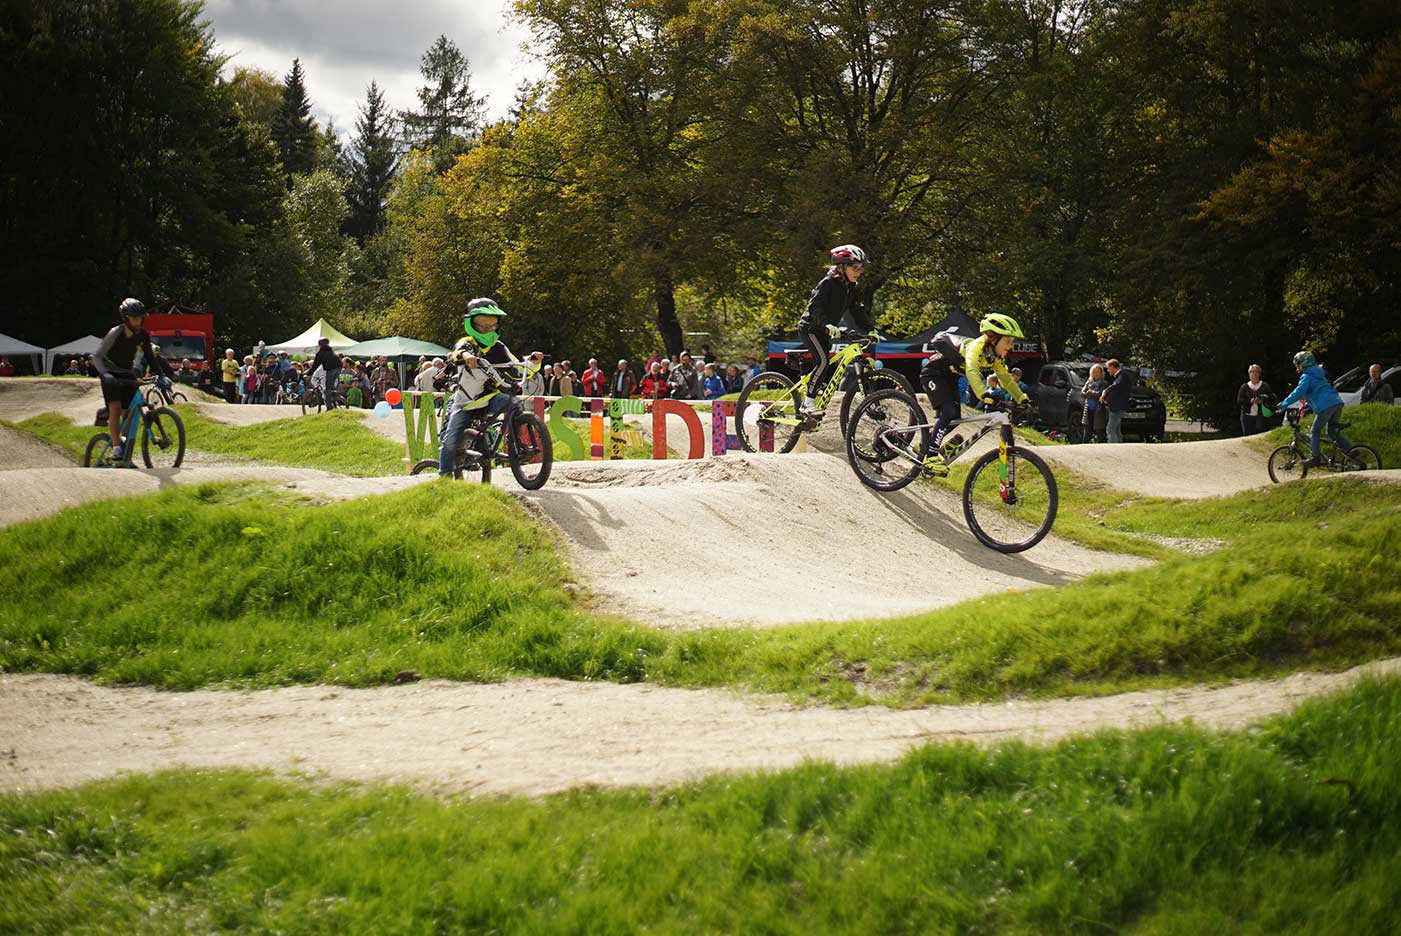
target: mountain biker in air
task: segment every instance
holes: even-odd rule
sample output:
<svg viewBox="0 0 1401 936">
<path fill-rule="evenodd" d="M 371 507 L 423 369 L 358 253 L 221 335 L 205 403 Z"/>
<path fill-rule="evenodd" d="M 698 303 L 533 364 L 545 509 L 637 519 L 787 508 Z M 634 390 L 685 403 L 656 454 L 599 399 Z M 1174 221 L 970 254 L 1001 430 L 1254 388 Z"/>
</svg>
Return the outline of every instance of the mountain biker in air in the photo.
<svg viewBox="0 0 1401 936">
<path fill-rule="evenodd" d="M 800 340 L 816 361 L 808 382 L 806 397 L 799 410 L 801 417 L 817 417 L 823 414 L 814 401 L 822 384 L 833 375 L 827 373 L 832 342 L 839 334 L 838 324 L 844 315 L 850 314 L 853 323 L 860 331 L 868 333 L 873 329 L 872 319 L 857 282 L 867 260 L 866 252 L 857 245 L 846 244 L 829 250 L 831 265 L 826 276 L 812 291 L 807 309 L 799 321 Z"/>
<path fill-rule="evenodd" d="M 965 377 L 972 397 L 987 406 L 995 405 L 995 398 L 984 382 L 980 371 L 991 367 L 1005 392 L 1019 404 L 1025 404 L 1029 399 L 1006 368 L 1006 358 L 1016 339 L 1025 337 L 1019 325 L 1011 316 L 993 312 L 979 322 L 980 336 L 967 338 L 951 331 L 941 332 L 931 341 L 933 353 L 921 370 L 920 382 L 936 415 L 933 436 L 933 454 L 925 458 L 924 467 L 934 475 L 948 476 L 949 470 L 941 453 L 943 440 L 951 424 L 961 417 L 958 395 L 959 376 Z"/>
<path fill-rule="evenodd" d="M 121 422 L 136 393 L 139 377 L 136 362 L 138 352 L 144 353 L 145 368 L 171 378 L 173 371 L 155 351 L 143 326 L 147 311 L 143 303 L 134 298 L 126 298 L 119 306 L 120 323 L 107 333 L 91 359 L 100 376 L 104 401 L 107 405 L 109 434 L 112 442 L 111 460 L 119 464 L 125 456 L 119 432 Z"/>
<path fill-rule="evenodd" d="M 469 422 L 476 416 L 498 416 L 509 407 L 518 387 L 499 388 L 504 392 L 495 392 L 499 386 L 479 363 L 479 358 L 497 366 L 515 360 L 507 346 L 499 340 L 498 326 L 507 315 L 491 298 L 477 298 L 469 303 L 463 324 L 466 335 L 456 343 L 448 360 L 458 368 L 447 388 L 453 390 L 451 401 L 454 409 L 440 443 L 439 474 L 444 477 L 452 477 L 458 444 Z M 543 360 L 542 352 L 534 352 L 527 358 L 526 377 L 538 371 Z"/>
<path fill-rule="evenodd" d="M 1321 461 L 1321 432 L 1326 427 L 1333 442 L 1345 453 L 1354 447 L 1342 436 L 1339 424 L 1343 403 L 1341 397 L 1328 380 L 1323 367 L 1317 363 L 1314 355 L 1306 350 L 1294 354 L 1293 361 L 1300 378 L 1293 390 L 1278 404 L 1278 408 L 1284 409 L 1304 399 L 1316 415 L 1310 434 L 1311 457 L 1301 466 L 1305 468 L 1317 467 Z"/>
</svg>

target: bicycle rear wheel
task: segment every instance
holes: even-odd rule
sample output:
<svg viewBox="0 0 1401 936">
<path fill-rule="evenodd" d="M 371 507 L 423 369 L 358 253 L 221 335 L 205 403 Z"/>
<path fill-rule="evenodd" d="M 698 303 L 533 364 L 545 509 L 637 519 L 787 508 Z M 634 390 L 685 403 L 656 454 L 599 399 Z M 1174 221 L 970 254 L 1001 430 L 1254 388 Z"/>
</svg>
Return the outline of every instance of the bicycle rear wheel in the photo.
<svg viewBox="0 0 1401 936">
<path fill-rule="evenodd" d="M 305 415 L 309 409 L 313 412 L 320 412 L 324 403 L 321 391 L 315 388 L 310 388 L 303 393 L 300 401 L 303 415 Z"/>
<path fill-rule="evenodd" d="M 93 436 L 87 445 L 81 467 L 111 467 L 111 441 L 108 433 L 101 433 Z"/>
<path fill-rule="evenodd" d="M 1047 535 L 1054 521 L 1058 502 L 1058 489 L 1052 472 L 1040 456 L 1028 450 L 1011 447 L 1007 448 L 1007 470 L 1010 484 L 1002 481 L 1000 447 L 985 454 L 974 463 L 964 485 L 963 504 L 966 522 L 977 539 L 987 547 L 1005 553 L 1019 552 L 1033 547 Z"/>
<path fill-rule="evenodd" d="M 1267 468 L 1270 479 L 1275 483 L 1281 483 L 1306 477 L 1308 469 L 1305 464 L 1305 457 L 1292 445 L 1283 445 L 1271 452 L 1267 464 Z"/>
<path fill-rule="evenodd" d="M 1343 471 L 1380 470 L 1382 466 L 1380 455 L 1376 449 L 1367 445 L 1357 445 L 1348 450 L 1343 460 Z"/>
<path fill-rule="evenodd" d="M 510 422 L 511 430 L 506 440 L 507 457 L 511 471 L 516 481 L 526 490 L 538 490 L 547 482 L 552 466 L 552 440 L 542 421 L 532 413 L 517 413 Z"/>
<path fill-rule="evenodd" d="M 922 466 L 891 447 L 891 441 L 909 448 L 922 458 L 928 447 L 929 436 L 923 412 L 914 396 L 895 389 L 875 391 L 860 402 L 852 415 L 846 440 L 847 460 L 862 483 L 876 490 L 889 492 L 903 488 L 918 477 Z"/>
<path fill-rule="evenodd" d="M 143 462 L 147 468 L 175 468 L 181 465 L 185 451 L 185 431 L 180 417 L 172 409 L 161 407 L 146 413 L 143 418 L 142 449 Z"/>
<path fill-rule="evenodd" d="M 775 372 L 763 372 L 753 378 L 743 389 L 736 402 L 735 417 L 736 434 L 744 451 L 754 453 L 761 452 L 761 436 L 770 429 L 773 434 L 772 452 L 777 453 L 788 453 L 794 448 L 802 434 L 797 413 L 800 401 L 794 393 L 794 382 L 785 375 Z"/>
<path fill-rule="evenodd" d="M 841 432 L 846 438 L 851 414 L 860 403 L 871 395 L 883 390 L 900 390 L 912 397 L 915 397 L 915 390 L 906 377 L 900 373 L 882 368 L 868 370 L 859 375 L 855 387 L 844 395 L 839 414 Z"/>
</svg>

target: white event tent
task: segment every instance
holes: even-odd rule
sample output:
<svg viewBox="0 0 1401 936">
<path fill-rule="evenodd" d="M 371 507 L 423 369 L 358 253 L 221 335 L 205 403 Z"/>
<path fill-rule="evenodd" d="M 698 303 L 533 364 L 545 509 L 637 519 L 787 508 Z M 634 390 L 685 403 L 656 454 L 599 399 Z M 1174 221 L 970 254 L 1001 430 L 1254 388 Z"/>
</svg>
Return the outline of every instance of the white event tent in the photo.
<svg viewBox="0 0 1401 936">
<path fill-rule="evenodd" d="M 328 338 L 332 349 L 340 351 L 358 343 L 353 339 L 349 338 L 341 333 L 322 318 L 302 333 L 277 345 L 268 345 L 267 350 L 272 353 L 285 351 L 291 354 L 307 354 L 314 353 L 321 338 Z"/>
<path fill-rule="evenodd" d="M 56 355 L 68 355 L 83 356 L 95 353 L 101 344 L 102 339 L 92 335 L 88 335 L 49 349 L 44 352 L 44 359 L 43 374 L 50 374 L 53 361 Z"/>
<path fill-rule="evenodd" d="M 31 355 L 34 373 L 39 373 L 39 368 L 45 352 L 43 348 L 0 333 L 0 356 L 12 357 L 20 355 Z"/>
</svg>

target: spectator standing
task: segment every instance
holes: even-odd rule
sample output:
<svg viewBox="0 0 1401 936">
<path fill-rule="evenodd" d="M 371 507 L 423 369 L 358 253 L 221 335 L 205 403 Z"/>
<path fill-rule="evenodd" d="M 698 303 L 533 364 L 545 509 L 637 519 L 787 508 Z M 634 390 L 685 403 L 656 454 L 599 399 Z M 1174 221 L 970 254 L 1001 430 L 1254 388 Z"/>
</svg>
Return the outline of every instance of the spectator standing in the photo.
<svg viewBox="0 0 1401 936">
<path fill-rule="evenodd" d="M 188 358 L 184 358 L 181 362 L 176 374 L 176 379 L 183 383 L 189 384 L 193 384 L 195 379 L 195 373 L 191 362 Z M 70 372 L 76 373 L 77 371 L 73 369 L 73 364 L 70 364 Z"/>
<path fill-rule="evenodd" d="M 617 368 L 610 381 L 610 394 L 615 398 L 623 399 L 631 397 L 637 390 L 637 382 L 632 374 L 626 359 L 620 359 L 617 364 Z"/>
<path fill-rule="evenodd" d="M 672 398 L 682 400 L 699 398 L 700 377 L 692 361 L 690 354 L 683 351 L 680 355 L 679 362 L 672 368 L 668 377 L 669 393 Z"/>
<path fill-rule="evenodd" d="M 328 338 L 323 337 L 318 340 L 318 348 L 310 370 L 306 375 L 309 382 L 319 369 L 322 374 L 322 390 L 326 411 L 332 411 L 336 405 L 336 389 L 340 372 L 343 366 L 341 359 L 332 349 Z"/>
<path fill-rule="evenodd" d="M 590 357 L 588 366 L 581 378 L 584 397 L 604 397 L 604 390 L 608 382 L 607 377 L 603 371 L 599 368 L 597 359 Z"/>
<path fill-rule="evenodd" d="M 1082 389 L 1083 400 L 1082 409 L 1082 440 L 1087 443 L 1093 441 L 1105 444 L 1108 409 L 1100 403 L 1100 395 L 1108 385 L 1105 375 L 1105 369 L 1101 364 L 1096 363 L 1091 365 L 1089 376 Z"/>
<path fill-rule="evenodd" d="M 0 358 L 0 377 L 10 377 L 15 375 L 15 368 L 13 364 L 7 356 Z"/>
<path fill-rule="evenodd" d="M 1242 436 L 1248 436 L 1265 431 L 1266 425 L 1263 409 L 1271 406 L 1276 399 L 1268 383 L 1263 381 L 1261 365 L 1253 364 L 1248 367 L 1248 380 L 1238 389 L 1237 400 Z"/>
<path fill-rule="evenodd" d="M 761 368 L 757 359 L 752 357 L 748 361 L 748 365 L 744 377 L 744 381 L 746 384 L 760 373 L 762 372 Z"/>
<path fill-rule="evenodd" d="M 654 400 L 667 398 L 669 394 L 669 384 L 662 371 L 662 361 L 654 361 L 650 367 L 650 371 L 641 383 L 641 394 L 644 398 Z"/>
<path fill-rule="evenodd" d="M 727 366 L 725 374 L 726 393 L 737 393 L 742 391 L 745 381 L 740 369 L 737 365 L 732 364 Z"/>
<path fill-rule="evenodd" d="M 257 370 L 254 354 L 245 356 L 241 374 L 243 384 L 240 394 L 242 403 L 249 404 L 255 403 L 258 385 Z"/>
<path fill-rule="evenodd" d="M 1029 395 L 1030 391 L 1029 386 L 1024 382 L 1021 368 L 1012 367 L 1009 372 L 1013 378 L 1018 387 L 1022 392 L 1024 396 Z"/>
<path fill-rule="evenodd" d="M 716 374 L 716 366 L 711 363 L 706 363 L 703 369 L 704 375 L 703 382 L 705 400 L 714 400 L 724 395 L 727 391 L 723 379 Z"/>
<path fill-rule="evenodd" d="M 1372 364 L 1369 368 L 1369 379 L 1361 388 L 1360 403 L 1376 402 L 1390 405 L 1394 403 L 1394 391 L 1392 387 L 1381 380 L 1382 370 L 1380 364 Z"/>
<path fill-rule="evenodd" d="M 1122 443 L 1122 422 L 1124 414 L 1128 409 L 1134 384 L 1132 373 L 1122 366 L 1118 359 L 1111 359 L 1106 364 L 1109 385 L 1101 393 L 1100 402 L 1108 407 L 1107 434 L 1109 443 Z"/>
<path fill-rule="evenodd" d="M 227 347 L 224 357 L 220 362 L 220 368 L 223 391 L 226 401 L 230 403 L 237 403 L 238 384 L 240 372 L 240 366 L 235 357 L 235 350 Z"/>
<path fill-rule="evenodd" d="M 65 372 L 66 375 L 72 375 L 76 376 L 82 373 L 78 358 L 75 357 L 70 359 L 67 369 Z"/>
</svg>

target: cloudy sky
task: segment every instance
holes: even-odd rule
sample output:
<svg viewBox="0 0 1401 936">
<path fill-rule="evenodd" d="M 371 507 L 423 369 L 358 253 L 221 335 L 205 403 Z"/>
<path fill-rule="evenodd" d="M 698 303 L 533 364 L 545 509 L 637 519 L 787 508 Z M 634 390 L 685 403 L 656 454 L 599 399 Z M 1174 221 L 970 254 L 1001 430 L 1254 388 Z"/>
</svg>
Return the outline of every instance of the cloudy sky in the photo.
<svg viewBox="0 0 1401 936">
<path fill-rule="evenodd" d="M 226 69 L 229 74 L 238 66 L 263 68 L 281 79 L 290 69 L 293 58 L 301 59 L 315 116 L 323 126 L 331 118 L 343 139 L 349 137 L 370 80 L 377 81 L 391 110 L 416 107 L 420 58 L 441 33 L 454 42 L 469 60 L 475 93 L 486 96 L 489 117 L 503 117 L 513 102 L 515 89 L 522 81 L 543 78 L 544 66 L 520 47 L 530 39 L 527 29 L 508 21 L 510 0 L 206 0 L 204 14 L 211 25 L 220 51 L 232 57 Z"/>
</svg>

